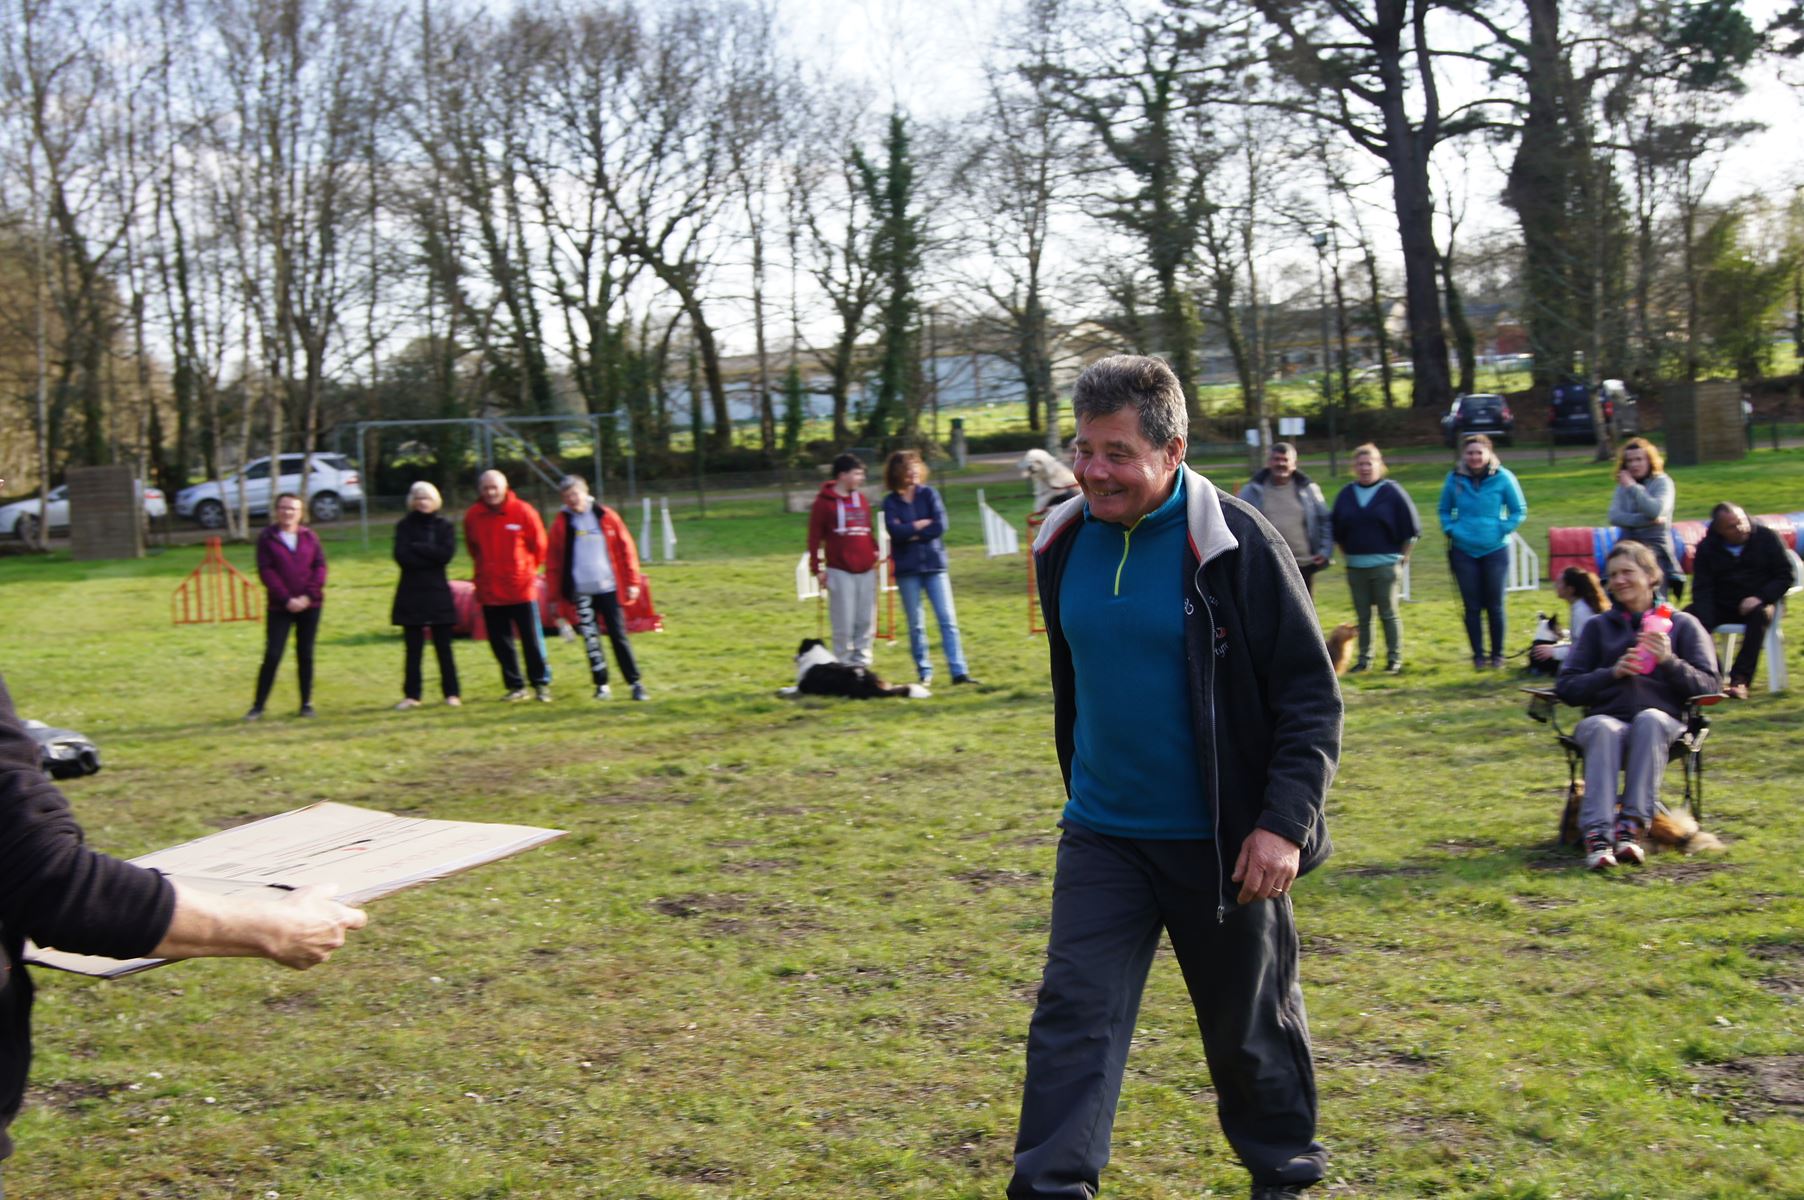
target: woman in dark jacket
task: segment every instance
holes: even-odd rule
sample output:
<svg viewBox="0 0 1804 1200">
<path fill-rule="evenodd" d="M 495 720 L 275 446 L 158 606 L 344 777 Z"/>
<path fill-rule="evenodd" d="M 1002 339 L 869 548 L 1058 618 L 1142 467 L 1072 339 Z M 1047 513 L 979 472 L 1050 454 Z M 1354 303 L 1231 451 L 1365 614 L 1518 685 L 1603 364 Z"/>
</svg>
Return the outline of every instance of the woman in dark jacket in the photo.
<svg viewBox="0 0 1804 1200">
<path fill-rule="evenodd" d="M 428 481 L 414 482 L 408 493 L 410 511 L 396 524 L 393 556 L 402 569 L 390 615 L 392 623 L 403 627 L 405 649 L 404 699 L 394 706 L 401 711 L 421 706 L 423 650 L 426 633 L 430 630 L 440 671 L 442 693 L 446 704 L 455 707 L 461 704 L 459 683 L 452 645 L 452 632 L 456 617 L 452 594 L 446 576 L 446 567 L 456 553 L 456 527 L 437 513 L 443 504 L 437 488 Z"/>
<path fill-rule="evenodd" d="M 1573 736 L 1585 753 L 1585 790 L 1579 814 L 1589 869 L 1604 870 L 1622 863 L 1638 865 L 1646 858 L 1640 839 L 1651 822 L 1672 742 L 1683 732 L 1685 704 L 1692 697 L 1717 693 L 1721 681 L 1712 638 L 1689 612 L 1672 612 L 1668 629 L 1654 611 L 1664 573 L 1647 544 L 1625 538 L 1610 551 L 1603 566 L 1615 607 L 1587 621 L 1556 679 L 1556 692 L 1563 703 L 1584 707 L 1586 715 L 1575 726 Z"/>
<path fill-rule="evenodd" d="M 261 718 L 284 652 L 290 628 L 294 629 L 302 717 L 312 717 L 313 650 L 319 623 L 327 570 L 325 557 L 318 537 L 302 523 L 303 509 L 299 496 L 286 492 L 276 498 L 272 523 L 264 528 L 257 542 L 256 557 L 260 576 L 267 589 L 266 642 L 254 702 L 243 718 L 250 722 Z"/>
<path fill-rule="evenodd" d="M 1421 532 L 1418 514 L 1410 497 L 1401 486 L 1385 478 L 1385 463 L 1377 446 L 1368 442 L 1354 450 L 1352 457 L 1355 482 L 1347 484 L 1336 497 L 1330 520 L 1334 538 L 1342 549 L 1359 628 L 1358 658 L 1353 671 L 1369 670 L 1372 658 L 1371 619 L 1374 607 L 1378 610 L 1386 645 L 1386 670 L 1393 675 L 1402 671 L 1402 630 L 1398 607 L 1400 575 Z"/>
<path fill-rule="evenodd" d="M 946 509 L 935 491 L 924 483 L 928 470 L 916 451 L 906 450 L 892 452 L 885 465 L 885 484 L 890 490 L 883 502 L 883 517 L 890 541 L 893 568 L 909 626 L 910 646 L 921 683 L 930 683 L 932 672 L 922 606 L 923 590 L 932 603 L 940 629 L 942 647 L 954 685 L 975 683 L 965 663 L 947 571 L 947 556 L 941 539 L 946 527 Z"/>
</svg>

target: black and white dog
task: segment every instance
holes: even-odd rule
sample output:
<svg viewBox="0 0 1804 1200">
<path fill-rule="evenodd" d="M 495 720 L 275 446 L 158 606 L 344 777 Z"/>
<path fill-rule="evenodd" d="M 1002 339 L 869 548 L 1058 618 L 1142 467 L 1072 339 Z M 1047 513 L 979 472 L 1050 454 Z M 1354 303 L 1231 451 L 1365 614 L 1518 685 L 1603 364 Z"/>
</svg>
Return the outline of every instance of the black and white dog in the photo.
<svg viewBox="0 0 1804 1200">
<path fill-rule="evenodd" d="M 820 695 L 861 699 L 898 697 L 919 699 L 931 697 L 929 689 L 919 684 L 889 685 L 868 668 L 840 663 L 820 639 L 808 638 L 801 642 L 795 658 L 797 685 L 780 689 L 779 696 Z"/>
<path fill-rule="evenodd" d="M 1558 657 L 1540 661 L 1536 660 L 1532 653 L 1534 646 L 1550 646 L 1556 648 L 1571 644 L 1557 617 L 1544 612 L 1539 612 L 1534 634 L 1527 654 L 1526 669 L 1532 674 L 1552 676 L 1557 675 L 1562 665 L 1562 660 Z"/>
</svg>

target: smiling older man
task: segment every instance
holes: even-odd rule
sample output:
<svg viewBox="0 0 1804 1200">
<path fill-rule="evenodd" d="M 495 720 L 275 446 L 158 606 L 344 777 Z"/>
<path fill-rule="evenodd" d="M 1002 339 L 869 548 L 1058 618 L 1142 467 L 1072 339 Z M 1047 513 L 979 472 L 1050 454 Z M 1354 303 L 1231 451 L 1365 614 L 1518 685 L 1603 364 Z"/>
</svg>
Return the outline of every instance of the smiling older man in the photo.
<svg viewBox="0 0 1804 1200">
<path fill-rule="evenodd" d="M 1257 511 L 1184 466 L 1187 415 L 1179 382 L 1165 363 L 1151 358 L 1115 355 L 1090 366 L 1074 385 L 1075 469 L 1085 499 L 1053 508 L 1033 549 L 1050 648 L 1056 743 L 1067 790 L 1055 879 L 1047 964 L 1029 1034 L 1026 1076 L 1010 1198 L 1094 1197 L 1109 1151 L 1112 1123 L 1142 992 L 1162 930 L 1168 933 L 1196 1010 L 1226 1138 L 1251 1175 L 1258 1200 L 1295 1195 L 1322 1177 L 1327 1153 L 1315 1139 L 1316 1099 L 1298 970 L 1290 883 L 1330 853 L 1322 806 L 1338 758 L 1342 708 L 1334 673 L 1294 556 L 1285 541 Z"/>
</svg>

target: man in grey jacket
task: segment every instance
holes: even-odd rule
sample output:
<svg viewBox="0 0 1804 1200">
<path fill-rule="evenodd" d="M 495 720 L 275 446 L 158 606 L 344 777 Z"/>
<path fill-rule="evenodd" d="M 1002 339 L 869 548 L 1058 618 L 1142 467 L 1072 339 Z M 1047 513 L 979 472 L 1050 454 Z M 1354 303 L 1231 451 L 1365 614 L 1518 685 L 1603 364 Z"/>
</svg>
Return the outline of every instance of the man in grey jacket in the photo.
<svg viewBox="0 0 1804 1200">
<path fill-rule="evenodd" d="M 1308 592 L 1313 598 L 1313 578 L 1331 559 L 1333 542 L 1331 512 L 1318 485 L 1297 468 L 1298 457 L 1295 447 L 1286 441 L 1273 444 L 1267 464 L 1240 491 L 1239 496 L 1265 516 L 1291 549 Z"/>
<path fill-rule="evenodd" d="M 1315 1140 L 1316 1093 L 1300 985 L 1290 885 L 1330 852 L 1322 805 L 1338 758 L 1342 708 L 1336 680 L 1294 557 L 1268 521 L 1185 466 L 1186 420 L 1183 392 L 1169 367 L 1157 359 L 1118 355 L 1092 364 L 1074 386 L 1076 470 L 1084 500 L 1053 508 L 1033 548 L 1048 636 L 1056 744 L 1067 790 L 1057 862 L 1047 961 L 1031 1030 L 1010 1200 L 1093 1197 L 1109 1153 L 1113 1119 L 1142 991 L 1162 932 L 1168 933 L 1195 1008 L 1226 1138 L 1252 1177 L 1255 1200 L 1297 1195 L 1324 1175 L 1327 1151 Z"/>
</svg>

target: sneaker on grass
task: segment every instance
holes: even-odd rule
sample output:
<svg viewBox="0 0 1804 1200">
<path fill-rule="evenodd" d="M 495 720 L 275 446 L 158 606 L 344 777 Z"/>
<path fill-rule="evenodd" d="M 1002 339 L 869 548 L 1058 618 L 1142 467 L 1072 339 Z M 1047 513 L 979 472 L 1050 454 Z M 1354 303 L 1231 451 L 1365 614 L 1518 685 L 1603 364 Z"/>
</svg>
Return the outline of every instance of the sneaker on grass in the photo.
<svg viewBox="0 0 1804 1200">
<path fill-rule="evenodd" d="M 1591 870 L 1606 870 L 1617 865 L 1610 836 L 1602 831 L 1595 831 L 1586 835 L 1585 843 L 1586 857 L 1586 867 Z"/>
<path fill-rule="evenodd" d="M 649 694 L 642 683 L 636 682 L 632 685 L 631 694 L 633 700 L 642 702 L 649 700 Z"/>
<path fill-rule="evenodd" d="M 511 690 L 502 698 L 506 702 L 519 702 L 527 700 L 529 693 L 523 688 Z"/>
<path fill-rule="evenodd" d="M 541 684 L 534 687 L 534 697 L 538 702 L 549 703 L 552 701 L 552 694 L 549 686 Z"/>
<path fill-rule="evenodd" d="M 608 700 L 611 696 L 611 689 L 609 684 L 601 684 L 596 686 L 592 697 L 597 701 L 603 701 Z"/>
<path fill-rule="evenodd" d="M 1619 864 L 1642 865 L 1645 861 L 1645 852 L 1639 841 L 1640 833 L 1638 825 L 1634 821 L 1624 820 L 1618 824 L 1615 836 L 1614 856 Z"/>
</svg>

